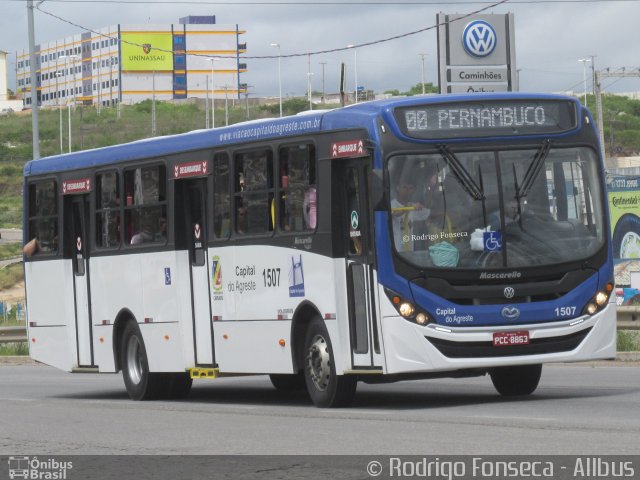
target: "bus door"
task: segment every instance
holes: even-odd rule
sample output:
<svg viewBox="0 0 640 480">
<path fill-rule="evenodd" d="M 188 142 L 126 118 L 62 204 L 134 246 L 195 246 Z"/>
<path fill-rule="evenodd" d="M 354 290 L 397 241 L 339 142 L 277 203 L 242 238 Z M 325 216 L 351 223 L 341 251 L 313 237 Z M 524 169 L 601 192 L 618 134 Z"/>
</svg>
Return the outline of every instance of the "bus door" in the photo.
<svg viewBox="0 0 640 480">
<path fill-rule="evenodd" d="M 370 157 L 334 161 L 338 175 L 333 178 L 341 182 L 342 198 L 341 214 L 344 227 L 346 245 L 346 269 L 351 350 L 354 367 L 381 367 L 383 361 L 380 344 L 379 312 L 377 307 L 376 288 L 377 280 L 374 266 L 374 257 L 372 231 L 372 221 L 368 199 L 368 181 L 370 170 Z"/>
<path fill-rule="evenodd" d="M 93 366 L 92 327 L 90 297 L 89 254 L 89 194 L 71 194 L 64 197 L 65 226 L 65 258 L 71 258 L 73 274 L 73 287 L 74 297 L 78 366 Z"/>
<path fill-rule="evenodd" d="M 196 365 L 212 365 L 214 359 L 213 348 L 213 331 L 209 290 L 209 273 L 207 253 L 207 207 L 207 189 L 206 178 L 200 178 L 178 181 L 182 184 L 184 216 L 183 216 L 189 254 L 194 338 Z"/>
</svg>

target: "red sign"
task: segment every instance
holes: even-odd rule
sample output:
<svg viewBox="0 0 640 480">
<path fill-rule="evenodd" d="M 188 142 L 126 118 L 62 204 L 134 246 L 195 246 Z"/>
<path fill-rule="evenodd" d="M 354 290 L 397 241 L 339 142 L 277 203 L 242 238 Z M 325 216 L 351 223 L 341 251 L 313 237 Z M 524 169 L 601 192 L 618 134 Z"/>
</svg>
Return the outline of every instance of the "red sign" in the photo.
<svg viewBox="0 0 640 480">
<path fill-rule="evenodd" d="M 503 346 L 507 346 L 528 345 L 530 341 L 529 331 L 517 331 L 515 332 L 497 332 L 493 334 L 493 346 L 498 347 Z"/>
<path fill-rule="evenodd" d="M 65 181 L 62 182 L 62 194 L 64 195 L 91 192 L 91 180 L 87 178 L 85 179 L 81 179 Z"/>
<path fill-rule="evenodd" d="M 362 140 L 350 140 L 352 141 L 335 142 L 331 144 L 331 158 L 347 157 L 352 156 L 358 156 L 363 155 L 364 151 L 364 146 Z"/>
<path fill-rule="evenodd" d="M 195 162 L 191 162 L 178 164 L 174 166 L 174 179 L 190 177 L 199 176 L 204 176 L 208 174 L 208 161 L 199 161 Z"/>
</svg>

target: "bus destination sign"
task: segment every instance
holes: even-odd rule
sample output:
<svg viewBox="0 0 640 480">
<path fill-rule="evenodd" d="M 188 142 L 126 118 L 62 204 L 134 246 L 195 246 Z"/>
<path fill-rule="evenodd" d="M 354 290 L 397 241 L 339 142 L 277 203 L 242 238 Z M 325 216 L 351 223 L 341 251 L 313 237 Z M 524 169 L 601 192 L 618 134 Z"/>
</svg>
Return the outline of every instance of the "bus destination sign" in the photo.
<svg viewBox="0 0 640 480">
<path fill-rule="evenodd" d="M 575 105 L 572 101 L 562 100 L 518 100 L 505 100 L 474 102 L 466 102 L 428 105 L 396 109 L 395 117 L 402 132 L 409 137 L 431 139 L 466 137 L 483 137 L 507 135 L 524 135 L 557 134 L 577 128 L 577 115 Z"/>
</svg>

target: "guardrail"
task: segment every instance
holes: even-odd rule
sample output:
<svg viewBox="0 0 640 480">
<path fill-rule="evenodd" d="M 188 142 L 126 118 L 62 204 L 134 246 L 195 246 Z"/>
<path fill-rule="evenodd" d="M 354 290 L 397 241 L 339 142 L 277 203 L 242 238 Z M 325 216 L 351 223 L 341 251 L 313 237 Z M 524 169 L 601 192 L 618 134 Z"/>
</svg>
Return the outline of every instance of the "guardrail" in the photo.
<svg viewBox="0 0 640 480">
<path fill-rule="evenodd" d="M 27 338 L 26 327 L 24 326 L 16 326 L 12 327 L 0 327 L 0 344 L 5 343 L 26 342 Z"/>
<path fill-rule="evenodd" d="M 617 330 L 640 330 L 640 307 L 634 306 L 617 306 Z M 27 341 L 26 327 L 22 326 L 18 326 L 14 327 L 0 327 L 0 344 L 4 343 L 23 342 Z"/>
</svg>

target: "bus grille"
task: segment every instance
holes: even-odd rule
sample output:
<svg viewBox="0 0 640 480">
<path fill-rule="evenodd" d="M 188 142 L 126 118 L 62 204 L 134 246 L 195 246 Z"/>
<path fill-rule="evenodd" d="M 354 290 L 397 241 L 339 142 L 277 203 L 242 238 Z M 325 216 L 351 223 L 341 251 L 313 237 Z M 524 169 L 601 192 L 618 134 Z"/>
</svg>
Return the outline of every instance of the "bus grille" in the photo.
<svg viewBox="0 0 640 480">
<path fill-rule="evenodd" d="M 494 347 L 492 341 L 482 342 L 457 342 L 428 337 L 424 337 L 444 355 L 449 358 L 478 358 L 501 357 L 531 355 L 567 352 L 577 348 L 590 331 L 590 328 L 565 336 L 548 338 L 532 339 L 529 345 Z"/>
</svg>

